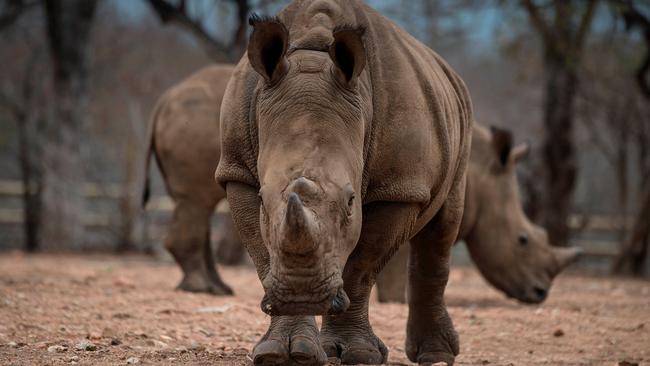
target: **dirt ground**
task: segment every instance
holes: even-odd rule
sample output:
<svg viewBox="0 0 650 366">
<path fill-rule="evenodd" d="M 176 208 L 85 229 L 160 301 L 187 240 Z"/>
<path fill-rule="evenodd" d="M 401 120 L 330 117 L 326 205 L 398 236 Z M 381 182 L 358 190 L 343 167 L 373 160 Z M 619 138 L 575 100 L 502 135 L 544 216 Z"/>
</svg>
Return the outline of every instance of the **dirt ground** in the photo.
<svg viewBox="0 0 650 366">
<path fill-rule="evenodd" d="M 172 264 L 159 262 L 143 257 L 56 255 L 29 256 L 15 253 L 0 255 L 0 365 L 118 364 L 190 364 L 241 365 L 250 364 L 248 353 L 265 330 L 269 319 L 259 309 L 262 290 L 252 268 L 224 268 L 223 277 L 237 290 L 237 296 L 220 298 L 207 295 L 180 293 L 173 289 L 180 278 L 180 271 Z M 486 285 L 473 268 L 453 268 L 447 293 L 447 302 L 461 340 L 461 353 L 457 360 L 458 365 L 613 365 L 650 364 L 650 282 L 627 279 L 601 278 L 570 274 L 558 278 L 547 302 L 540 306 L 524 306 L 506 298 Z M 371 321 L 375 330 L 390 349 L 390 363 L 395 365 L 408 364 L 403 347 L 407 309 L 404 305 L 371 303 Z"/>
</svg>

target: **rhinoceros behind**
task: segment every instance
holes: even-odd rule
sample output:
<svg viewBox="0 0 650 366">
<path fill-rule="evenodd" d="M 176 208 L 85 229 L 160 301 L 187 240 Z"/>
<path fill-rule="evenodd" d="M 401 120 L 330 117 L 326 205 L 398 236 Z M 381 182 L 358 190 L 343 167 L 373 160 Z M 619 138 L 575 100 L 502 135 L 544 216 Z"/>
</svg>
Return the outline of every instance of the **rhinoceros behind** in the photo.
<svg viewBox="0 0 650 366">
<path fill-rule="evenodd" d="M 175 204 L 173 216 L 164 245 L 171 253 L 183 271 L 183 278 L 177 288 L 187 291 L 212 293 L 219 295 L 231 294 L 232 290 L 221 279 L 215 268 L 210 243 L 210 219 L 218 202 L 225 197 L 225 191 L 214 182 L 213 174 L 220 157 L 219 120 L 219 108 L 229 79 L 233 70 L 232 66 L 218 65 L 203 69 L 169 90 L 160 98 L 153 111 L 149 129 L 149 143 L 146 172 L 148 171 L 149 155 L 154 153 L 168 192 Z M 149 188 L 147 179 L 143 201 L 147 201 Z"/>
<path fill-rule="evenodd" d="M 475 123 L 473 128 L 472 143 L 467 179 L 465 207 L 458 239 L 464 241 L 472 259 L 485 279 L 508 296 L 526 303 L 540 303 L 546 299 L 553 278 L 564 268 L 577 258 L 579 250 L 575 248 L 559 248 L 550 246 L 545 230 L 531 222 L 522 210 L 515 168 L 517 162 L 528 153 L 528 145 L 513 146 L 511 132 L 497 128 L 488 129 Z M 376 282 L 380 302 L 404 302 L 408 252 L 400 250 L 386 266 Z"/>
<path fill-rule="evenodd" d="M 444 361 L 451 365 L 458 350 L 457 336 L 442 299 L 449 272 L 449 254 L 459 228 L 463 208 L 465 174 L 470 145 L 472 113 L 468 94 L 462 80 L 433 52 L 361 1 L 306 0 L 292 2 L 275 18 L 251 18 L 253 29 L 247 55 L 236 68 L 226 90 L 221 110 L 222 152 L 215 179 L 225 188 L 235 224 L 255 264 L 265 292 L 261 310 L 271 315 L 270 328 L 253 350 L 253 362 L 259 365 L 296 363 L 324 364 L 327 356 L 340 358 L 344 364 L 378 364 L 387 361 L 387 349 L 369 326 L 368 301 L 375 277 L 395 250 L 410 239 L 409 298 L 406 351 L 410 360 L 421 363 Z M 319 334 L 313 315 L 324 316 Z"/>
</svg>

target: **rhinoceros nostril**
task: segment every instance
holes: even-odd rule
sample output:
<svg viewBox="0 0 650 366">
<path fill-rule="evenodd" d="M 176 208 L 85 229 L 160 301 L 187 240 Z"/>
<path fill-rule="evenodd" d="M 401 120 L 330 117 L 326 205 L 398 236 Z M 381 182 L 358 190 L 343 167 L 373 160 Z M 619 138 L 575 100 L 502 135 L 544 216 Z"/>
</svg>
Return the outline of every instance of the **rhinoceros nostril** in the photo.
<svg viewBox="0 0 650 366">
<path fill-rule="evenodd" d="M 533 289 L 536 296 L 540 301 L 543 301 L 547 296 L 548 292 L 546 289 L 536 286 Z"/>
</svg>

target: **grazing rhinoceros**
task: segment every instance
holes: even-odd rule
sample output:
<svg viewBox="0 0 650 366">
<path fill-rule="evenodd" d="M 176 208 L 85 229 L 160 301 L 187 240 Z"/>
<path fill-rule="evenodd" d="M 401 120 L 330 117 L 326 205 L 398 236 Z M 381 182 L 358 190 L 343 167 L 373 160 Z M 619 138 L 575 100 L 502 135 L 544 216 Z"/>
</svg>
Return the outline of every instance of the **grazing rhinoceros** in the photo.
<svg viewBox="0 0 650 366">
<path fill-rule="evenodd" d="M 528 151 L 528 146 L 524 144 L 513 147 L 512 136 L 509 131 L 496 128 L 488 129 L 475 123 L 472 135 L 472 145 L 468 170 L 464 212 L 458 239 L 465 241 L 471 257 L 487 281 L 510 297 L 526 303 L 539 303 L 545 300 L 554 277 L 577 258 L 580 251 L 576 248 L 557 248 L 549 245 L 546 231 L 528 220 L 521 207 L 515 165 Z M 408 252 L 400 250 L 386 266 L 377 279 L 378 299 L 383 302 L 404 302 Z"/>
<path fill-rule="evenodd" d="M 165 93 L 158 104 L 152 120 L 151 151 L 165 170 L 165 179 L 170 194 L 177 204 L 175 219 L 166 243 L 185 273 L 184 279 L 179 287 L 187 290 L 226 294 L 229 290 L 212 272 L 211 258 L 197 259 L 196 254 L 209 255 L 208 224 L 217 202 L 225 198 L 225 192 L 214 183 L 213 172 L 220 152 L 215 142 L 219 140 L 218 116 L 224 90 L 235 66 L 220 65 L 208 67 L 194 74 Z M 496 287 L 508 295 L 524 302 L 542 302 L 550 287 L 552 278 L 575 258 L 578 252 L 574 249 L 550 248 L 544 230 L 530 222 L 521 209 L 514 164 L 528 151 L 524 144 L 513 148 L 508 133 L 497 129 L 490 130 L 474 124 L 465 205 L 459 238 L 465 241 L 472 257 L 486 279 Z M 379 301 L 405 302 L 406 262 L 408 252 L 404 246 L 383 269 L 377 280 Z M 238 250 L 241 244 L 232 223 L 226 201 L 218 213 L 219 221 L 217 247 L 219 260 L 234 265 L 240 257 Z M 181 221 L 183 217 L 194 219 Z M 198 227 L 195 223 L 207 223 Z"/>
<path fill-rule="evenodd" d="M 442 298 L 448 277 L 450 250 L 458 234 L 464 203 L 466 168 L 470 148 L 472 108 L 464 83 L 440 57 L 360 0 L 295 0 L 275 18 L 250 17 L 253 28 L 246 56 L 237 66 L 227 88 L 221 109 L 221 156 L 215 179 L 225 188 L 235 225 L 257 268 L 265 293 L 260 307 L 271 316 L 270 328 L 253 350 L 252 358 L 255 365 L 324 364 L 327 356 L 340 358 L 344 364 L 378 364 L 387 361 L 387 349 L 374 333 L 368 319 L 368 301 L 376 275 L 400 246 L 410 240 L 409 293 L 406 352 L 410 360 L 421 363 L 446 362 L 451 365 L 458 350 L 458 339 Z M 323 315 L 320 334 L 313 315 Z"/>
</svg>

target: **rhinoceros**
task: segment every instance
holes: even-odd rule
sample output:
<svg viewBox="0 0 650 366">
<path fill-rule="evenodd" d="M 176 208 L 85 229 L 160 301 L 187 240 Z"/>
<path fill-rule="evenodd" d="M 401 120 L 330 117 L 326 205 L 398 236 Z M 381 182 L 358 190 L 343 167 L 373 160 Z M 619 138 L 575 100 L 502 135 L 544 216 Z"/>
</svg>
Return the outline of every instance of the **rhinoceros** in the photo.
<svg viewBox="0 0 650 366">
<path fill-rule="evenodd" d="M 149 129 L 149 145 L 145 168 L 147 172 L 151 154 L 154 153 L 168 192 L 176 205 L 165 242 L 165 246 L 173 256 L 183 271 L 183 277 L 177 288 L 194 292 L 205 292 L 221 295 L 233 294 L 231 288 L 224 283 L 216 270 L 210 245 L 210 219 L 218 202 L 225 197 L 225 190 L 214 182 L 214 172 L 220 157 L 219 120 L 219 108 L 229 79 L 234 68 L 229 65 L 216 65 L 201 70 L 169 90 L 160 97 L 152 113 Z M 149 196 L 149 179 L 147 175 L 142 203 L 146 204 Z"/>
<path fill-rule="evenodd" d="M 221 151 L 214 141 L 219 141 L 219 111 L 226 84 L 235 66 L 217 65 L 202 69 L 165 93 L 158 102 L 151 121 L 150 154 L 154 154 L 163 169 L 169 193 L 177 204 L 166 245 L 179 263 L 185 274 L 179 288 L 192 291 L 229 294 L 230 290 L 219 279 L 211 264 L 210 249 L 208 223 L 216 205 L 220 201 L 217 251 L 230 247 L 236 250 L 224 251 L 218 256 L 224 263 L 236 264 L 241 243 L 232 222 L 224 191 L 214 183 L 213 174 Z M 550 248 L 545 230 L 528 220 L 521 208 L 514 165 L 529 151 L 525 144 L 514 146 L 509 132 L 494 128 L 490 129 L 474 123 L 464 213 L 458 240 L 464 240 L 474 261 L 485 278 L 508 296 L 530 304 L 543 301 L 550 288 L 552 277 L 577 257 L 578 249 Z M 386 266 L 377 279 L 379 300 L 383 302 L 405 302 L 405 295 L 407 247 L 403 247 Z M 180 221 L 186 216 L 191 220 Z"/>
<path fill-rule="evenodd" d="M 545 301 L 554 277 L 577 258 L 580 253 L 578 248 L 550 247 L 546 231 L 529 220 L 521 207 L 515 164 L 526 155 L 529 149 L 527 144 L 513 145 L 512 134 L 506 130 L 493 127 L 489 129 L 475 123 L 473 127 L 470 161 L 468 168 L 465 207 L 458 239 L 464 241 L 472 259 L 485 279 L 508 296 L 526 303 L 539 303 Z M 377 279 L 378 299 L 382 302 L 404 302 L 408 252 L 402 249 L 389 262 Z"/>
<path fill-rule="evenodd" d="M 458 339 L 442 298 L 448 277 L 450 250 L 458 233 L 464 205 L 466 168 L 470 149 L 472 110 L 469 94 L 462 80 L 439 56 L 360 0 L 295 0 L 273 18 L 251 17 L 252 30 L 246 55 L 236 67 L 226 89 L 221 109 L 221 157 L 214 177 L 225 189 L 235 225 L 256 267 L 265 294 L 261 302 L 262 311 L 271 316 L 269 329 L 251 353 L 255 365 L 299 363 L 304 364 L 324 364 L 328 357 L 336 357 L 346 364 L 377 364 L 386 362 L 388 351 L 372 329 L 368 317 L 369 296 L 377 274 L 395 251 L 410 239 L 409 282 L 409 310 L 405 350 L 409 359 L 417 363 L 452 362 L 458 353 Z M 313 316 L 323 315 L 320 333 Z"/>
</svg>

